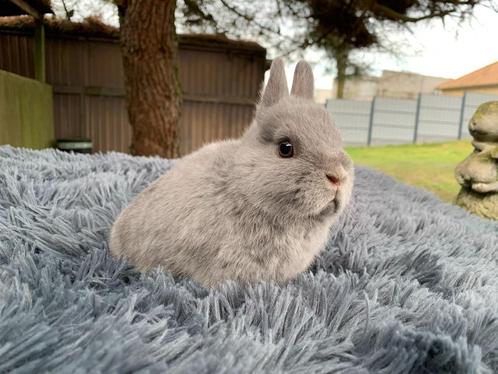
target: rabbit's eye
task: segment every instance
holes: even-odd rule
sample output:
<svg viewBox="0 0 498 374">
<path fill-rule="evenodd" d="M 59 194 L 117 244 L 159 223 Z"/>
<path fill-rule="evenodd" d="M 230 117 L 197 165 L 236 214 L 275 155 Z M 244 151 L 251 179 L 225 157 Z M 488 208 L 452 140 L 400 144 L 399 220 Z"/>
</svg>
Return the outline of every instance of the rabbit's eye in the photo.
<svg viewBox="0 0 498 374">
<path fill-rule="evenodd" d="M 293 156 L 294 152 L 294 148 L 292 144 L 288 141 L 282 141 L 279 145 L 279 155 L 284 158 L 288 158 Z"/>
</svg>

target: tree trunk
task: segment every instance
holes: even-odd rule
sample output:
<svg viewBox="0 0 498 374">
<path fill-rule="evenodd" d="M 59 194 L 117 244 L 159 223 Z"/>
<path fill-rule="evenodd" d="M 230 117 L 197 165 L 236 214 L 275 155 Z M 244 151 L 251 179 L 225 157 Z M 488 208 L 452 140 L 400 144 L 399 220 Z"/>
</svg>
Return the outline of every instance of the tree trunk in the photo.
<svg viewBox="0 0 498 374">
<path fill-rule="evenodd" d="M 172 158 L 179 156 L 178 122 L 180 113 L 181 93 L 177 71 L 177 45 L 174 19 L 176 4 L 176 0 L 125 0 L 117 1 L 120 17 L 121 42 L 125 79 L 128 115 L 132 130 L 132 138 L 131 153 L 137 155 L 158 155 L 163 157 Z"/>
<path fill-rule="evenodd" d="M 344 98 L 344 88 L 346 79 L 347 57 L 341 56 L 337 56 L 336 58 L 337 72 L 337 93 L 336 97 L 340 99 Z"/>
</svg>

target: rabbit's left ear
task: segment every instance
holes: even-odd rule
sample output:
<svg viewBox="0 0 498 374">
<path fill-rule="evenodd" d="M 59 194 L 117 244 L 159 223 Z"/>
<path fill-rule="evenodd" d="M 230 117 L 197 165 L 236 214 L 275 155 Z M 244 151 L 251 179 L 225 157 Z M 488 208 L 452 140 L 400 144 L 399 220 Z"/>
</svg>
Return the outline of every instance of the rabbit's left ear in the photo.
<svg viewBox="0 0 498 374">
<path fill-rule="evenodd" d="M 291 95 L 300 97 L 308 99 L 313 99 L 314 95 L 314 80 L 313 73 L 311 67 L 308 63 L 303 60 L 301 60 L 296 66 L 294 74 L 292 87 L 291 91 Z"/>
<path fill-rule="evenodd" d="M 277 58 L 273 60 L 271 66 L 269 79 L 266 87 L 262 95 L 261 102 L 262 106 L 269 107 L 277 103 L 281 99 L 289 95 L 283 60 L 281 58 Z"/>
</svg>

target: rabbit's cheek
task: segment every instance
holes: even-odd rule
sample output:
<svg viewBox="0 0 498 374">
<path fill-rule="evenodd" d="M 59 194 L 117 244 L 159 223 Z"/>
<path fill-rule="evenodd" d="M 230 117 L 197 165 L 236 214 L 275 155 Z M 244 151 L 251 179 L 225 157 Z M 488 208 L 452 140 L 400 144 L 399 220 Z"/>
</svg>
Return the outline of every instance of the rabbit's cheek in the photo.
<svg viewBox="0 0 498 374">
<path fill-rule="evenodd" d="M 346 206 L 349 202 L 352 194 L 352 181 L 348 179 L 348 183 L 344 184 L 340 190 L 338 190 L 338 195 L 337 193 L 336 201 L 337 199 L 341 208 L 341 209 Z"/>
</svg>

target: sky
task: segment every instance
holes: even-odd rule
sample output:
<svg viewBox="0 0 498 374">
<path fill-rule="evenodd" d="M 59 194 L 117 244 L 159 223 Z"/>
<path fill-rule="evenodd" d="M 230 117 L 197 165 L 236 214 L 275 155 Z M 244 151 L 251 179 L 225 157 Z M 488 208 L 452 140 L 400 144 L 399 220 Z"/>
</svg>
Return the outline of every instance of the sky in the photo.
<svg viewBox="0 0 498 374">
<path fill-rule="evenodd" d="M 368 53 L 361 54 L 363 60 L 369 62 L 373 75 L 379 75 L 383 69 L 401 71 L 407 71 L 427 75 L 446 78 L 457 78 L 494 62 L 498 61 L 498 13 L 491 9 L 482 6 L 475 9 L 474 18 L 459 25 L 454 21 L 448 21 L 445 26 L 438 20 L 416 25 L 413 29 L 413 33 L 403 33 L 403 35 L 395 36 L 399 40 L 405 40 L 408 52 L 406 56 L 399 58 L 391 56 Z M 316 86 L 320 88 L 330 88 L 334 78 L 333 74 L 317 73 L 317 79 Z M 316 70 L 321 70 L 321 66 L 316 66 Z"/>
<path fill-rule="evenodd" d="M 404 56 L 400 57 L 370 53 L 358 54 L 358 57 L 367 62 L 370 67 L 372 75 L 380 75 L 382 70 L 407 71 L 427 75 L 448 78 L 456 78 L 492 63 L 498 61 L 498 13 L 491 9 L 479 5 L 475 10 L 473 18 L 461 24 L 457 24 L 454 20 L 448 20 L 445 26 L 438 20 L 418 24 L 412 27 L 413 33 L 403 32 L 390 37 L 403 44 Z M 67 5 L 75 4 L 77 16 L 83 17 L 96 12 L 102 14 L 103 18 L 114 24 L 118 22 L 112 4 L 103 4 L 102 0 L 66 0 Z M 327 71 L 328 64 L 323 62 L 322 57 L 314 53 L 307 53 L 306 56 L 313 64 L 317 88 L 327 89 L 331 88 L 334 77 L 334 72 Z M 52 0 L 56 12 L 60 14 L 61 8 L 61 0 Z M 294 65 L 289 63 L 286 67 L 288 79 L 292 76 Z"/>
</svg>

